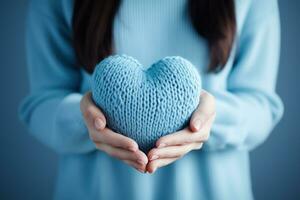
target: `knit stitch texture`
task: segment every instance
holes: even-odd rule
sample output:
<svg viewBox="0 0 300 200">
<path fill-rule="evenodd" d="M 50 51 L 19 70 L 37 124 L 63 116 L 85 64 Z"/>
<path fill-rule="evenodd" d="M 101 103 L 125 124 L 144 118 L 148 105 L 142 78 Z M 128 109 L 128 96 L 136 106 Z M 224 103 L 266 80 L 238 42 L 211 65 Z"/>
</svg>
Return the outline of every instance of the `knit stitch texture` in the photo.
<svg viewBox="0 0 300 200">
<path fill-rule="evenodd" d="M 97 106 L 99 106 L 106 116 L 108 127 L 117 132 L 133 139 L 138 143 L 140 149 L 146 152 L 155 146 L 155 142 L 161 137 L 179 130 L 185 127 L 198 104 L 201 90 L 201 79 L 199 74 L 195 67 L 187 60 L 179 56 L 167 57 L 160 60 L 148 67 L 143 66 L 135 59 L 129 56 L 123 55 L 114 55 L 105 59 L 96 66 L 93 74 L 91 87 L 92 89 L 92 96 Z"/>
</svg>

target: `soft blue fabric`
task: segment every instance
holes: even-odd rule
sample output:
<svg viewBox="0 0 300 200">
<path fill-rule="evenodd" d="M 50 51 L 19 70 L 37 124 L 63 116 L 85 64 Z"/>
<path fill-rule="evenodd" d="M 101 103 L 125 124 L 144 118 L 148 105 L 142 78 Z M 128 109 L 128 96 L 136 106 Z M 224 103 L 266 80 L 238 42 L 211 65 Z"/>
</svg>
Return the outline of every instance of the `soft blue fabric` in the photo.
<svg viewBox="0 0 300 200">
<path fill-rule="evenodd" d="M 237 28 L 236 42 L 225 68 L 219 73 L 205 73 L 209 62 L 209 52 L 206 41 L 194 31 L 187 15 L 186 8 L 187 0 L 124 0 L 115 19 L 114 28 L 114 41 L 116 53 L 130 55 L 137 59 L 142 65 L 147 66 L 158 60 L 167 56 L 181 56 L 190 61 L 201 74 L 202 86 L 216 97 L 217 116 L 208 141 L 202 150 L 194 151 L 172 164 L 157 171 L 154 175 L 142 174 L 115 159 L 96 149 L 90 139 L 79 108 L 82 94 L 91 89 L 91 76 L 78 67 L 72 43 L 72 32 L 71 23 L 73 0 L 33 0 L 29 6 L 26 40 L 30 87 L 30 92 L 21 105 L 20 116 L 28 126 L 31 134 L 60 155 L 59 168 L 55 192 L 55 199 L 110 199 L 142 200 L 161 199 L 182 199 L 186 200 L 201 199 L 218 199 L 222 200 L 243 199 L 253 199 L 250 176 L 249 161 L 249 151 L 264 142 L 283 114 L 283 106 L 275 90 L 280 44 L 280 27 L 277 0 L 236 0 Z"/>
<path fill-rule="evenodd" d="M 195 67 L 188 61 L 181 57 L 166 57 L 147 67 L 142 65 L 135 59 L 129 56 L 123 55 L 115 55 L 107 58 L 98 64 L 94 71 L 91 84 L 92 96 L 95 103 L 101 108 L 107 120 L 108 127 L 115 131 L 133 139 L 138 143 L 140 149 L 147 153 L 150 150 L 155 146 L 155 142 L 161 137 L 168 134 L 173 133 L 186 127 L 193 112 L 199 103 L 201 88 L 201 81 L 200 76 Z"/>
</svg>

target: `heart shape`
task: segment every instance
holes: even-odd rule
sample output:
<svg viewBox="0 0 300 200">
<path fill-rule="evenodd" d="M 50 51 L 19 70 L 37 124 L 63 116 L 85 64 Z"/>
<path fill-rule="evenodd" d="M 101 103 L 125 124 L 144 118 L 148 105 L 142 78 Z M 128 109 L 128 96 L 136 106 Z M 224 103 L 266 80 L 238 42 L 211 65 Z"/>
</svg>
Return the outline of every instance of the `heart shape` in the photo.
<svg viewBox="0 0 300 200">
<path fill-rule="evenodd" d="M 195 67 L 187 60 L 178 56 L 166 57 L 146 68 L 135 59 L 126 55 L 115 55 L 107 58 L 100 62 L 96 67 L 93 74 L 91 86 L 92 90 L 92 97 L 95 103 L 103 112 L 107 120 L 107 126 L 114 131 L 124 135 L 133 139 L 138 143 L 139 147 L 142 151 L 147 152 L 155 146 L 155 142 L 162 136 L 175 132 L 187 126 L 188 122 L 200 99 L 201 85 L 201 78 Z"/>
</svg>

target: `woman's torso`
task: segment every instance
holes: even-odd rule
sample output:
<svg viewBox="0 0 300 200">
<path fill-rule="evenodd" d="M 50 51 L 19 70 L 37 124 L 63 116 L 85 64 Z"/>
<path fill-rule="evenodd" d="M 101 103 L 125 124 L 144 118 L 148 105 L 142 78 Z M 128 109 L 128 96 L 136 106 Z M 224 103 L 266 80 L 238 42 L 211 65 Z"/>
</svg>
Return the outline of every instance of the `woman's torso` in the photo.
<svg viewBox="0 0 300 200">
<path fill-rule="evenodd" d="M 114 159 L 99 151 L 81 155 L 67 155 L 61 156 L 56 191 L 56 199 L 173 199 L 252 199 L 251 183 L 250 181 L 248 152 L 243 150 L 225 149 L 226 150 L 209 152 L 203 151 L 193 151 L 173 164 L 160 169 L 153 175 L 140 173 L 129 167 L 118 160 Z M 199 37 L 193 29 L 189 21 L 186 9 L 187 0 L 140 1 L 136 0 L 124 0 L 114 22 L 114 38 L 116 53 L 129 55 L 135 57 L 144 65 L 148 66 L 152 63 L 166 56 L 178 55 L 188 59 L 195 65 L 202 76 L 203 85 L 204 89 L 226 90 L 226 78 L 233 64 L 233 55 L 229 60 L 224 70 L 217 74 L 205 74 L 209 60 L 209 54 L 206 42 L 203 38 Z M 242 25 L 249 2 L 236 1 L 237 18 L 239 30 Z M 80 90 L 82 94 L 90 89 L 91 76 L 82 70 L 82 80 Z M 72 3 L 65 1 L 60 5 L 70 26 L 71 23 Z M 234 55 L 235 48 L 231 54 Z"/>
</svg>

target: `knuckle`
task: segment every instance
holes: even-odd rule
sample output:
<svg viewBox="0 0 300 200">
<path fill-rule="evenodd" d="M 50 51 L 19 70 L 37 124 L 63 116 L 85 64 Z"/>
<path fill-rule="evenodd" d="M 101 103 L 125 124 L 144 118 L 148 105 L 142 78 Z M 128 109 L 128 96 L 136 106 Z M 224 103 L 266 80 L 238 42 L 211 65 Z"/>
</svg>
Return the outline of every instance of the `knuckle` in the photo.
<svg viewBox="0 0 300 200">
<path fill-rule="evenodd" d="M 129 142 L 126 141 L 124 142 L 127 147 L 128 145 L 128 148 L 135 148 L 136 146 L 135 142 L 131 140 L 127 141 Z"/>
</svg>

